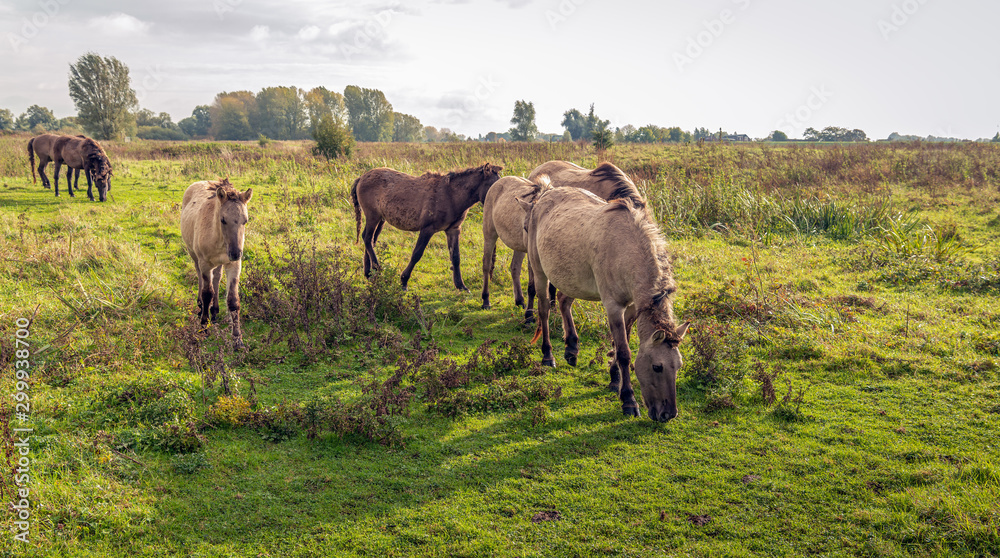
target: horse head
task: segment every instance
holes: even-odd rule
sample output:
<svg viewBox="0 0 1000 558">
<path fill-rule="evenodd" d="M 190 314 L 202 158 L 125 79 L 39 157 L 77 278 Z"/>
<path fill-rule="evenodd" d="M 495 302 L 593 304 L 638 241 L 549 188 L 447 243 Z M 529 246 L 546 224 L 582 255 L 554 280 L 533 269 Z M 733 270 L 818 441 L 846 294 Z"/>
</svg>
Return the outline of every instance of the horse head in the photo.
<svg viewBox="0 0 1000 558">
<path fill-rule="evenodd" d="M 484 203 L 488 192 L 491 186 L 501 178 L 499 173 L 503 170 L 502 166 L 493 165 L 489 163 L 485 163 L 480 169 L 481 177 L 480 183 L 478 187 L 478 197 L 480 203 Z"/>
<path fill-rule="evenodd" d="M 636 377 L 639 383 L 642 396 L 650 419 L 660 422 L 668 421 L 677 415 L 676 394 L 676 376 L 683 363 L 679 346 L 690 325 L 689 321 L 677 326 L 663 320 L 670 313 L 668 308 L 665 312 L 660 306 L 660 302 L 671 293 L 665 292 L 654 297 L 653 304 L 639 315 L 637 322 L 637 329 L 640 336 L 640 345 L 634 363 Z"/>
<path fill-rule="evenodd" d="M 110 180 L 112 175 L 112 169 L 109 161 L 104 153 L 98 150 L 90 152 L 87 156 L 88 166 L 87 171 L 97 187 L 100 202 L 106 201 L 106 194 L 111 188 Z"/>
<path fill-rule="evenodd" d="M 217 186 L 216 196 L 220 205 L 218 214 L 220 219 L 220 225 L 227 247 L 227 253 L 230 261 L 238 261 L 242 258 L 245 234 L 245 225 L 249 220 L 247 205 L 252 196 L 252 187 L 241 193 L 234 189 L 226 178 Z"/>
</svg>

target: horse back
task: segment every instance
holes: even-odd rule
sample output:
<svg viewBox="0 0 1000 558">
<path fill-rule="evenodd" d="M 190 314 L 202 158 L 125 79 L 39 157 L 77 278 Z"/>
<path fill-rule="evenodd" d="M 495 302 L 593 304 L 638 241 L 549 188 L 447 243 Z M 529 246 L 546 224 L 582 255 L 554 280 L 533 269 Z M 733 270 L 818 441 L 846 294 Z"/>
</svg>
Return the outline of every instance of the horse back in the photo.
<svg viewBox="0 0 1000 558">
<path fill-rule="evenodd" d="M 215 229 L 213 221 L 218 204 L 214 202 L 218 185 L 210 181 L 201 181 L 191 184 L 185 191 L 182 200 L 180 220 L 182 237 L 189 251 L 193 254 L 202 252 L 205 246 L 215 243 L 214 235 Z"/>
<path fill-rule="evenodd" d="M 441 176 L 432 174 L 416 177 L 388 168 L 378 168 L 367 171 L 359 180 L 356 189 L 358 202 L 367 219 L 383 219 L 397 229 L 409 231 L 417 231 L 442 219 L 436 201 L 440 196 Z"/>
</svg>

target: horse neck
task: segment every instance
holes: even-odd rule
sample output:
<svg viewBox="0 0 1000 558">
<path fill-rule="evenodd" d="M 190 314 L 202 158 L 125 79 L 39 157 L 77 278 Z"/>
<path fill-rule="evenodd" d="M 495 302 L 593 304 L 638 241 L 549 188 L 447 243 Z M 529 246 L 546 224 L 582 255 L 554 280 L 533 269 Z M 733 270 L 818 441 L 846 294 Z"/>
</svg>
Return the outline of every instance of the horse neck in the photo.
<svg viewBox="0 0 1000 558">
<path fill-rule="evenodd" d="M 478 191 L 482 181 L 473 173 L 460 176 L 451 180 L 448 186 L 451 188 L 452 199 L 456 199 L 462 201 L 462 206 L 465 210 L 469 208 L 479 201 Z"/>
</svg>

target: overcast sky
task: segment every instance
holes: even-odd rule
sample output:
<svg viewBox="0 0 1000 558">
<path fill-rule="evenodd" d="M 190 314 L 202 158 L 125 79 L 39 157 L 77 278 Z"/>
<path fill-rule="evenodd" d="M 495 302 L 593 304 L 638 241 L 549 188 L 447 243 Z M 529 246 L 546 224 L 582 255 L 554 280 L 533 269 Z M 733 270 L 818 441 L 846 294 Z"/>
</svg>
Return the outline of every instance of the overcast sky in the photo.
<svg viewBox="0 0 1000 558">
<path fill-rule="evenodd" d="M 1000 61 L 996 26 L 1000 20 L 1000 2 L 977 0 L 712 0 L 699 2 L 618 0 L 378 0 L 346 3 L 299 0 L 186 0 L 127 2 L 105 0 L 0 0 L 0 106 L 19 114 L 33 103 L 51 108 L 59 118 L 76 114 L 67 86 L 69 65 L 88 51 L 118 58 L 128 66 L 143 107 L 182 119 L 198 104 L 211 104 L 217 92 L 292 85 L 307 89 L 320 85 L 341 92 L 347 84 L 383 90 L 396 111 L 412 114 L 426 124 L 472 136 L 508 129 L 515 100 L 533 101 L 541 132 L 561 132 L 562 113 L 574 107 L 586 113 L 590 104 L 615 127 L 627 124 L 718 128 L 762 138 L 777 128 L 799 138 L 806 127 L 838 126 L 863 129 L 873 140 L 894 133 L 970 138 L 991 137 L 1000 130 Z"/>
</svg>

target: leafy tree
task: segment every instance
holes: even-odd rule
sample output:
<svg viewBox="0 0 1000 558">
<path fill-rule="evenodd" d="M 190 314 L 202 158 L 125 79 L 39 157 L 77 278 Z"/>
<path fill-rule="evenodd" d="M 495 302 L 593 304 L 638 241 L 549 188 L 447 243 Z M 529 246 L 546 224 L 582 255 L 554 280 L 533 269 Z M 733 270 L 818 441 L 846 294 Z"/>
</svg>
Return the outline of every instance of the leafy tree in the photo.
<svg viewBox="0 0 1000 558">
<path fill-rule="evenodd" d="M 178 124 L 179 128 L 187 135 L 193 137 L 200 137 L 209 135 L 211 124 L 211 119 L 210 112 L 211 108 L 207 105 L 198 105 L 192 112 L 192 116 L 182 119 Z"/>
<path fill-rule="evenodd" d="M 514 111 L 510 123 L 516 125 L 509 130 L 512 141 L 533 141 L 538 134 L 538 130 L 535 121 L 535 109 L 532 102 L 521 100 L 515 102 Z"/>
<path fill-rule="evenodd" d="M 36 132 L 50 130 L 54 130 L 59 128 L 58 121 L 50 109 L 36 105 L 29 106 L 26 112 L 19 116 L 15 122 L 15 126 L 17 129 Z"/>
<path fill-rule="evenodd" d="M 569 110 L 564 113 L 564 117 L 561 124 L 570 134 L 573 141 L 583 138 L 586 128 L 586 119 L 580 111 L 574 108 Z"/>
<path fill-rule="evenodd" d="M 265 87 L 255 96 L 256 104 L 255 118 L 250 119 L 251 127 L 258 133 L 274 139 L 288 140 L 306 137 L 306 103 L 303 98 L 305 92 L 295 87 Z"/>
<path fill-rule="evenodd" d="M 349 157 L 355 142 L 353 136 L 345 123 L 336 121 L 331 113 L 323 113 L 316 124 L 313 136 L 317 143 L 313 150 L 315 155 L 322 155 L 328 160 L 342 156 Z"/>
<path fill-rule="evenodd" d="M 811 127 L 807 127 L 803 134 L 803 138 L 807 141 L 820 141 L 820 132 Z"/>
<path fill-rule="evenodd" d="M 8 109 L 0 109 L 0 131 L 13 131 L 15 128 L 15 120 L 12 112 Z"/>
<path fill-rule="evenodd" d="M 771 134 L 769 140 L 779 142 L 788 141 L 788 137 L 786 133 L 780 130 L 774 130 Z"/>
<path fill-rule="evenodd" d="M 415 117 L 407 114 L 399 113 L 394 113 L 394 132 L 392 141 L 397 142 L 417 142 L 422 141 L 423 127 L 420 121 Z"/>
<path fill-rule="evenodd" d="M 614 134 L 608 127 L 609 121 L 598 121 L 595 128 L 591 133 L 594 147 L 599 151 L 603 151 L 614 145 Z"/>
<path fill-rule="evenodd" d="M 304 97 L 309 120 L 310 132 L 315 137 L 316 127 L 324 114 L 329 114 L 335 123 L 346 125 L 348 121 L 348 113 L 343 95 L 337 92 L 331 91 L 324 87 L 319 86 L 306 93 Z"/>
<path fill-rule="evenodd" d="M 350 127 L 355 138 L 359 141 L 379 141 L 386 142 L 392 140 L 394 131 L 394 114 L 392 106 L 380 90 L 363 88 L 351 85 L 345 88 L 344 97 L 348 113 Z"/>
<path fill-rule="evenodd" d="M 696 127 L 692 134 L 693 139 L 697 141 L 698 140 L 705 139 L 713 135 L 708 129 L 703 127 L 701 128 Z"/>
<path fill-rule="evenodd" d="M 231 93 L 223 92 L 218 94 L 210 110 L 210 119 L 211 123 L 210 134 L 213 138 L 221 140 L 248 140 L 255 139 L 258 135 L 251 126 L 250 121 L 256 119 L 256 99 L 253 93 L 248 91 L 239 91 Z"/>
<path fill-rule="evenodd" d="M 998 132 L 990 141 L 994 143 L 1000 143 L 1000 132 Z"/>
<path fill-rule="evenodd" d="M 499 138 L 499 136 L 496 132 L 492 131 L 488 133 L 487 133 L 484 139 L 488 142 L 497 142 Z"/>
<path fill-rule="evenodd" d="M 102 57 L 94 53 L 87 53 L 70 66 L 69 91 L 78 113 L 79 122 L 89 134 L 98 139 L 117 139 L 133 133 L 136 127 L 134 112 L 139 106 L 135 91 L 131 87 L 128 67 L 114 57 Z"/>
<path fill-rule="evenodd" d="M 572 136 L 569 130 L 565 130 L 562 136 L 561 141 L 567 143 L 572 142 Z"/>
<path fill-rule="evenodd" d="M 594 102 L 590 106 L 589 112 L 585 119 L 584 134 L 583 136 L 585 139 L 594 137 L 594 131 L 607 129 L 610 123 L 610 120 L 602 120 L 596 116 L 594 108 L 595 108 Z"/>
<path fill-rule="evenodd" d="M 663 130 L 663 137 L 667 141 L 676 143 L 683 142 L 690 142 L 692 138 L 690 133 L 684 131 L 678 127 L 673 127 Z"/>
</svg>

